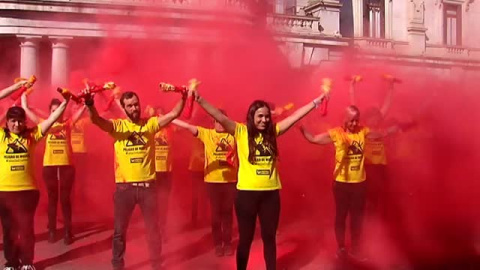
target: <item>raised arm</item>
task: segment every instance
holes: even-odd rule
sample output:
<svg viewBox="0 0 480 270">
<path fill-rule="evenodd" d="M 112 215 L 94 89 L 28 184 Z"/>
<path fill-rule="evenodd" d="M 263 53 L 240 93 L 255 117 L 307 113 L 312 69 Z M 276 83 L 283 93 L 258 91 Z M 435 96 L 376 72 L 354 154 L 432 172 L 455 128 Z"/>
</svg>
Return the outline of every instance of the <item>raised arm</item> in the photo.
<svg viewBox="0 0 480 270">
<path fill-rule="evenodd" d="M 163 127 L 167 125 L 180 116 L 182 112 L 185 105 L 185 100 L 186 102 L 187 96 L 182 94 L 182 98 L 180 100 L 171 111 L 163 115 L 158 117 L 158 122 L 160 127 Z"/>
<path fill-rule="evenodd" d="M 392 81 L 388 81 L 387 84 L 388 84 L 387 89 L 387 95 L 386 93 L 385 99 L 380 111 L 383 117 L 387 117 L 386 116 L 391 106 L 393 97 L 394 87 L 394 82 Z"/>
<path fill-rule="evenodd" d="M 42 134 L 46 134 L 51 127 L 59 118 L 64 112 L 67 106 L 70 99 L 70 97 L 68 96 L 64 96 L 64 100 L 54 112 L 50 114 L 50 116 L 44 121 L 40 123 L 40 126 Z"/>
<path fill-rule="evenodd" d="M 325 144 L 329 144 L 333 142 L 328 132 L 321 133 L 317 135 L 314 135 L 312 134 L 303 127 L 300 127 L 300 130 L 303 135 L 307 141 L 311 142 L 310 143 L 323 145 Z"/>
<path fill-rule="evenodd" d="M 27 96 L 24 92 L 21 97 L 21 105 L 22 107 L 25 111 L 27 116 L 30 120 L 36 124 L 40 124 L 40 120 L 36 114 L 30 108 L 29 109 Z"/>
<path fill-rule="evenodd" d="M 28 83 L 28 81 L 26 80 L 22 80 L 2 90 L 0 90 L 0 100 L 7 97 L 14 92 L 20 88 L 24 85 Z"/>
<path fill-rule="evenodd" d="M 197 103 L 210 115 L 218 122 L 222 125 L 229 134 L 234 135 L 235 133 L 236 123 L 232 120 L 226 116 L 217 108 L 212 105 L 198 94 L 198 92 L 195 93 Z"/>
<path fill-rule="evenodd" d="M 356 85 L 356 81 L 355 78 L 351 80 L 349 88 L 350 105 L 356 105 L 356 100 L 355 96 L 356 88 L 355 90 Z"/>
<path fill-rule="evenodd" d="M 71 121 L 73 126 L 78 120 L 79 120 L 85 111 L 86 110 L 86 106 L 85 105 L 83 106 L 74 113 L 74 116 L 73 114 Z"/>
<path fill-rule="evenodd" d="M 176 119 L 172 121 L 172 125 L 173 124 L 181 128 L 183 128 L 187 130 L 195 136 L 199 135 L 198 134 L 198 130 L 197 126 L 193 125 L 190 124 L 181 120 L 177 119 Z"/>
<path fill-rule="evenodd" d="M 321 96 L 315 99 L 311 102 L 298 109 L 292 114 L 279 122 L 278 123 L 279 131 L 279 135 L 283 134 L 284 133 L 289 129 L 298 121 L 308 114 L 311 111 L 319 105 L 325 97 L 324 93 Z"/>
<path fill-rule="evenodd" d="M 91 122 L 97 126 L 102 130 L 109 133 L 113 131 L 113 123 L 109 120 L 102 118 L 99 114 L 97 110 L 94 105 L 94 101 L 92 96 L 89 96 L 91 97 L 85 100 L 85 104 L 88 110 Z"/>
</svg>

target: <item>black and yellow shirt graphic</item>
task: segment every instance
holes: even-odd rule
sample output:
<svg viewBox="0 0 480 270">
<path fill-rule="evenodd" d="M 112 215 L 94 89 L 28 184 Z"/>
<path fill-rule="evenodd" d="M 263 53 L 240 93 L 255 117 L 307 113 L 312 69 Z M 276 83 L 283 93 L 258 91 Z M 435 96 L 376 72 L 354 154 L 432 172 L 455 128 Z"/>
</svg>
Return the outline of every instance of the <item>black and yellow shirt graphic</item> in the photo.
<svg viewBox="0 0 480 270">
<path fill-rule="evenodd" d="M 351 133 L 346 131 L 341 127 L 328 130 L 331 140 L 333 141 L 335 148 L 335 156 L 336 162 L 334 172 L 334 176 L 335 180 L 340 182 L 357 183 L 365 181 L 366 178 L 364 165 L 365 159 L 365 154 L 364 156 L 366 136 L 369 132 L 369 128 L 362 128 L 356 133 Z"/>
<path fill-rule="evenodd" d="M 150 181 L 155 179 L 155 141 L 154 136 L 160 129 L 157 116 L 147 119 L 143 119 L 138 123 L 134 123 L 127 119 L 112 120 L 113 128 L 111 135 L 114 139 L 115 159 L 115 178 L 117 183 Z"/>
<path fill-rule="evenodd" d="M 81 119 L 80 119 L 73 125 L 71 133 L 71 142 L 72 152 L 75 153 L 85 153 L 88 151 L 87 150 L 85 142 L 85 126 L 89 123 L 89 119 L 87 118 L 83 118 Z"/>
<path fill-rule="evenodd" d="M 44 158 L 43 165 L 46 166 L 59 166 L 72 165 L 72 150 L 70 142 L 71 128 L 71 123 L 72 122 L 68 121 L 64 123 L 54 123 L 47 135 Z"/>
<path fill-rule="evenodd" d="M 43 136 L 40 127 L 38 126 L 28 131 L 27 135 L 21 136 L 11 133 L 7 134 L 3 128 L 0 128 L 0 152 L 2 156 L 0 159 L 0 191 L 17 191 L 37 189 L 36 181 L 34 177 L 33 156 L 35 147 L 37 143 Z"/>
<path fill-rule="evenodd" d="M 162 129 L 157 133 L 155 135 L 155 166 L 157 172 L 168 172 L 172 171 L 172 156 L 170 152 L 173 134 L 173 127 L 168 126 Z"/>
<path fill-rule="evenodd" d="M 366 141 L 365 152 L 365 163 L 367 164 L 378 165 L 387 165 L 387 161 L 385 149 L 385 143 L 383 138 L 369 139 L 367 137 Z"/>
<path fill-rule="evenodd" d="M 235 154 L 235 140 L 233 136 L 227 133 L 219 133 L 214 129 L 207 129 L 197 126 L 198 132 L 197 138 L 202 141 L 204 145 L 205 157 L 204 180 L 209 183 L 223 183 L 236 182 L 237 176 L 237 169 L 228 159 Z"/>
<path fill-rule="evenodd" d="M 260 135 L 255 139 L 256 143 L 256 160 L 255 164 L 251 164 L 248 159 L 249 154 L 248 137 L 248 132 L 246 124 L 236 123 L 235 138 L 237 146 L 237 153 L 239 161 L 238 178 L 237 188 L 240 190 L 272 190 L 281 189 L 281 183 L 278 173 L 276 161 L 272 159 L 271 150 L 263 141 L 263 137 Z M 279 128 L 277 124 L 276 129 L 277 135 L 279 132 Z"/>
</svg>

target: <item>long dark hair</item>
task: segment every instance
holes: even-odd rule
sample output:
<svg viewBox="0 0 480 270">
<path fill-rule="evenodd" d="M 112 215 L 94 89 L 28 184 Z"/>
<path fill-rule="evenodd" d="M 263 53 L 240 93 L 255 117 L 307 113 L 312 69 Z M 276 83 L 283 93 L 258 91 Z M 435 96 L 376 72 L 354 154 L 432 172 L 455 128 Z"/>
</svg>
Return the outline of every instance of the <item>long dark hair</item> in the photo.
<svg viewBox="0 0 480 270">
<path fill-rule="evenodd" d="M 254 121 L 255 112 L 259 109 L 265 107 L 266 107 L 270 113 L 270 107 L 268 103 L 264 101 L 260 100 L 255 100 L 250 106 L 248 110 L 247 117 L 246 126 L 247 124 L 248 138 L 249 154 L 248 159 L 251 164 L 255 164 L 256 150 L 256 144 L 255 139 L 260 133 L 263 138 L 263 143 L 262 143 L 265 147 L 269 148 L 271 152 L 271 156 L 272 160 L 276 160 L 278 156 L 278 150 L 277 146 L 276 137 L 275 123 L 273 123 L 272 118 L 267 124 L 265 130 L 261 131 L 256 128 Z"/>
</svg>

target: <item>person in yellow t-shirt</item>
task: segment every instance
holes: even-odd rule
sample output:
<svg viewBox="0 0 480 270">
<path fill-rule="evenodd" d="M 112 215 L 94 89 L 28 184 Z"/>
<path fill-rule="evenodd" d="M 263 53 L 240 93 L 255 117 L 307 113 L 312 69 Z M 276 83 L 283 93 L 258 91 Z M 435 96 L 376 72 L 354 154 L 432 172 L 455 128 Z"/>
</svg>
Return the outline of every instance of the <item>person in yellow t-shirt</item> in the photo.
<svg viewBox="0 0 480 270">
<path fill-rule="evenodd" d="M 250 251 L 255 231 L 257 216 L 260 220 L 260 224 L 264 249 L 264 257 L 267 270 L 276 270 L 276 233 L 279 221 L 280 211 L 280 196 L 279 191 L 281 187 L 280 179 L 277 168 L 278 155 L 277 138 L 288 130 L 298 121 L 319 105 L 325 96 L 321 96 L 300 108 L 278 123 L 274 123 L 271 119 L 272 115 L 268 103 L 261 100 L 256 100 L 249 106 L 246 124 L 237 123 L 230 119 L 200 96 L 197 90 L 194 96 L 198 104 L 209 114 L 224 127 L 226 132 L 234 136 L 236 142 L 239 165 L 238 173 L 237 192 L 235 203 L 235 209 L 237 217 L 239 233 L 239 241 L 236 256 L 236 265 L 238 270 L 246 270 Z"/>
<path fill-rule="evenodd" d="M 235 191 L 235 187 L 237 180 L 236 149 L 235 140 L 233 136 L 225 131 L 225 129 L 216 121 L 214 121 L 214 129 L 209 129 L 193 125 L 179 120 L 174 120 L 173 124 L 186 129 L 202 142 L 204 146 L 204 155 L 205 159 L 204 168 L 204 180 L 210 201 L 211 217 L 211 226 L 213 241 L 216 256 L 221 256 L 225 255 L 230 256 L 234 254 L 231 241 L 232 237 L 233 207 Z M 226 112 L 222 111 L 223 115 Z"/>
<path fill-rule="evenodd" d="M 161 232 L 163 241 L 167 242 L 167 236 L 165 232 L 168 212 L 168 206 L 172 185 L 172 171 L 173 169 L 171 147 L 172 148 L 174 127 L 172 125 L 168 125 L 155 134 L 155 157 L 156 179 L 158 194 L 159 227 Z M 155 108 L 148 105 L 145 111 L 148 117 L 160 116 L 164 114 L 164 110 L 159 107 Z"/>
<path fill-rule="evenodd" d="M 340 259 L 344 259 L 350 256 L 355 259 L 360 259 L 359 254 L 360 242 L 366 197 L 367 187 L 365 182 L 366 178 L 365 168 L 364 164 L 365 160 L 364 152 L 366 139 L 370 139 L 381 138 L 390 133 L 396 132 L 398 128 L 394 126 L 385 133 L 373 132 L 368 128 L 359 125 L 360 117 L 360 112 L 358 108 L 354 106 L 349 106 L 346 110 L 343 126 L 331 129 L 326 132 L 317 135 L 313 135 L 304 128 L 301 128 L 302 133 L 309 142 L 317 144 L 333 144 L 335 148 L 335 159 L 334 180 L 333 190 L 336 210 L 335 223 L 335 233 L 338 246 L 337 255 Z M 350 223 L 352 243 L 352 249 L 348 254 L 345 244 L 346 219 L 350 213 Z"/>
<path fill-rule="evenodd" d="M 54 123 L 47 136 L 43 163 L 43 178 L 46 185 L 48 197 L 48 226 L 49 234 L 48 241 L 53 244 L 57 239 L 56 233 L 57 231 L 57 212 L 59 197 L 64 221 L 64 242 L 67 246 L 73 243 L 72 224 L 72 212 L 71 195 L 75 178 L 75 168 L 73 164 L 73 157 L 71 145 L 71 129 L 84 111 L 86 107 L 82 106 L 71 119 L 64 119 L 63 114 L 59 117 L 58 121 Z M 42 120 L 28 107 L 27 99 L 24 94 L 22 97 L 22 106 L 26 113 L 29 119 L 38 125 Z M 49 107 L 50 115 L 54 113 L 60 107 L 61 101 L 55 98 L 50 101 Z"/>
<path fill-rule="evenodd" d="M 102 130 L 110 134 L 114 140 L 115 162 L 115 174 L 116 190 L 114 196 L 114 218 L 113 251 L 112 265 L 114 269 L 125 269 L 124 255 L 126 248 L 126 234 L 130 218 L 136 205 L 140 206 L 144 219 L 147 235 L 148 248 L 153 269 L 158 269 L 162 268 L 161 255 L 161 233 L 158 226 L 158 192 L 156 187 L 155 152 L 155 134 L 180 115 L 183 109 L 187 96 L 184 94 L 173 110 L 160 117 L 141 118 L 140 100 L 135 92 L 124 92 L 121 96 L 119 101 L 128 119 L 107 120 L 101 117 L 94 106 L 94 100 L 87 88 L 84 92 L 87 96 L 85 103 L 88 108 L 91 122 Z M 187 91 L 191 96 L 191 90 Z"/>
<path fill-rule="evenodd" d="M 26 128 L 26 113 L 24 109 L 15 106 L 8 109 L 6 113 L 6 128 L 0 128 L 0 150 L 2 154 L 0 158 L 0 217 L 3 229 L 3 248 L 6 261 L 5 269 L 33 269 L 34 251 L 35 244 L 34 221 L 35 212 L 39 201 L 39 193 L 34 173 L 34 151 L 37 144 L 44 136 L 63 113 L 69 101 L 67 96 L 57 110 L 41 123 L 33 128 Z"/>
<path fill-rule="evenodd" d="M 387 158 L 385 148 L 385 142 L 384 138 L 370 138 L 366 138 L 364 153 L 365 157 L 365 169 L 368 176 L 367 189 L 367 202 L 369 211 L 372 211 L 377 214 L 380 207 L 385 207 L 385 200 L 384 196 L 388 193 L 387 162 Z M 385 83 L 387 87 L 386 95 L 381 108 L 375 107 L 368 108 L 365 112 L 365 122 L 367 126 L 375 130 L 380 130 L 385 127 L 384 120 L 391 106 L 393 97 L 395 80 L 386 78 Z M 351 103 L 351 105 L 356 105 L 356 88 L 358 81 L 353 78 L 351 82 L 349 92 Z"/>
</svg>

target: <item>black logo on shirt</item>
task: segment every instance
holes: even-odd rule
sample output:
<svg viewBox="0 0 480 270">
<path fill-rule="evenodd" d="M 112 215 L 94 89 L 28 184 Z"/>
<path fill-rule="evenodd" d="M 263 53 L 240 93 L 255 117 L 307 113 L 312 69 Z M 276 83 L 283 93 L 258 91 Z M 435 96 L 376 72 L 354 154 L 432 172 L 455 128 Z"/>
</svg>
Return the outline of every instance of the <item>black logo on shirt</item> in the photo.
<svg viewBox="0 0 480 270">
<path fill-rule="evenodd" d="M 161 135 L 160 135 L 156 137 L 155 136 L 155 140 L 156 146 L 168 146 L 168 142 L 165 136 Z"/>
<path fill-rule="evenodd" d="M 28 150 L 18 139 L 13 142 L 14 143 L 9 143 L 6 152 L 7 154 L 11 154 L 26 153 L 28 152 Z"/>
<path fill-rule="evenodd" d="M 50 134 L 49 139 L 52 140 L 66 140 L 67 136 L 66 137 L 66 132 L 64 130 L 61 130 L 54 132 Z"/>
<path fill-rule="evenodd" d="M 261 143 L 260 143 L 258 144 L 257 144 L 255 148 L 256 148 L 256 155 L 259 156 L 272 156 L 273 152 L 270 147 L 265 145 Z"/>
<path fill-rule="evenodd" d="M 348 148 L 348 155 L 362 155 L 363 153 L 363 146 L 357 141 L 353 141 L 351 145 Z"/>
<path fill-rule="evenodd" d="M 128 137 L 128 141 L 126 145 L 127 146 L 142 146 L 147 144 L 143 138 L 143 133 L 140 133 L 134 132 Z"/>
<path fill-rule="evenodd" d="M 227 139 L 228 138 L 223 138 L 218 142 L 217 143 L 217 147 L 215 151 L 218 152 L 227 152 L 231 150 L 232 148 L 232 147 L 229 143 Z"/>
</svg>

